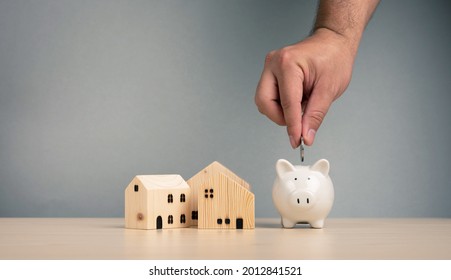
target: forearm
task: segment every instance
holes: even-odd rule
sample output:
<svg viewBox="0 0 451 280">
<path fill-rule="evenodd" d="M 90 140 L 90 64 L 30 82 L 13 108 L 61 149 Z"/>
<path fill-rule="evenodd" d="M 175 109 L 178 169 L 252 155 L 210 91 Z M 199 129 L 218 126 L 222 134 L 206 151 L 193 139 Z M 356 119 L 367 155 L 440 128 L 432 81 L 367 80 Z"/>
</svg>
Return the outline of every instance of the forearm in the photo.
<svg viewBox="0 0 451 280">
<path fill-rule="evenodd" d="M 314 32 L 330 31 L 346 39 L 355 54 L 356 52 L 365 28 L 376 8 L 380 0 L 321 0 L 319 4 L 316 21 L 314 27 Z"/>
</svg>

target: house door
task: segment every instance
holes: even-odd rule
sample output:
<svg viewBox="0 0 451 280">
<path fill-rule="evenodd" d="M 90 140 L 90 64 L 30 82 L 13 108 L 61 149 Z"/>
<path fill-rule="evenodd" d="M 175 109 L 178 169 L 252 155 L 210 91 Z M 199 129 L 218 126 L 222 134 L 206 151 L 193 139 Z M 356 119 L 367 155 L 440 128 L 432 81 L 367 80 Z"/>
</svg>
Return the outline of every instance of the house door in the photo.
<svg viewBox="0 0 451 280">
<path fill-rule="evenodd" d="M 243 229 L 243 219 L 241 218 L 237 218 L 236 221 L 236 229 Z"/>
<path fill-rule="evenodd" d="M 160 216 L 158 216 L 156 220 L 156 229 L 161 229 L 163 228 L 163 224 L 162 217 Z"/>
</svg>

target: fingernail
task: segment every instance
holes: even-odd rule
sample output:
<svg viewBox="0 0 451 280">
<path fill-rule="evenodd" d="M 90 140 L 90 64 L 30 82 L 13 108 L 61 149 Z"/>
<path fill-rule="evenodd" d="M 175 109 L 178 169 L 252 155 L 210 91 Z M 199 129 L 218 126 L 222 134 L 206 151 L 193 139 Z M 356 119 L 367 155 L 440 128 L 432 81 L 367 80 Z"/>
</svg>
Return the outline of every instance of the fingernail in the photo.
<svg viewBox="0 0 451 280">
<path fill-rule="evenodd" d="M 296 143 L 297 145 L 296 141 L 292 135 L 289 136 L 290 143 L 293 149 L 294 149 L 297 147 Z"/>
<path fill-rule="evenodd" d="M 308 133 L 307 134 L 308 138 L 310 139 L 310 143 L 313 144 L 315 137 L 316 131 L 313 129 L 309 129 Z"/>
</svg>

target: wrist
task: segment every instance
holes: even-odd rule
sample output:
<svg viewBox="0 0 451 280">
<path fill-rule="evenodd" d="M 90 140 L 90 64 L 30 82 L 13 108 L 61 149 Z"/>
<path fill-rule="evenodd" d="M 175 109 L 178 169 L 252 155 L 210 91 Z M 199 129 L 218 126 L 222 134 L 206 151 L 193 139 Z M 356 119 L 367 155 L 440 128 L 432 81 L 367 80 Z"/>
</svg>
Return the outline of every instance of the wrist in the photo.
<svg viewBox="0 0 451 280">
<path fill-rule="evenodd" d="M 352 57 L 356 56 L 360 41 L 361 34 L 357 33 L 350 33 L 340 32 L 326 26 L 316 26 L 312 33 L 312 36 L 322 38 L 330 42 L 335 42 L 343 48 L 347 50 Z"/>
<path fill-rule="evenodd" d="M 356 53 L 365 28 L 380 0 L 320 0 L 314 27 L 312 33 L 314 34 L 318 32 L 328 32 L 333 33 L 337 36 L 341 37 L 345 40 L 347 45 Z"/>
</svg>

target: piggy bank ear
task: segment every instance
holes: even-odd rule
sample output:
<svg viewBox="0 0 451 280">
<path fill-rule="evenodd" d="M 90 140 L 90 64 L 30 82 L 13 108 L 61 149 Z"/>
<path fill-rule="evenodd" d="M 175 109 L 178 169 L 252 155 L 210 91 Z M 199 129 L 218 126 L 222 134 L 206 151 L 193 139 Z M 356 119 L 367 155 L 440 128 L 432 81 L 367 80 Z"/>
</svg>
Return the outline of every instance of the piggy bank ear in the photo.
<svg viewBox="0 0 451 280">
<path fill-rule="evenodd" d="M 296 169 L 291 163 L 284 159 L 279 159 L 276 164 L 276 171 L 278 176 L 281 177 L 286 173 L 289 172 L 295 171 Z"/>
<path fill-rule="evenodd" d="M 320 159 L 322 160 L 318 160 L 311 168 L 311 170 L 320 172 L 321 173 L 325 176 L 327 176 L 329 172 L 330 166 L 329 162 L 325 159 Z"/>
</svg>

